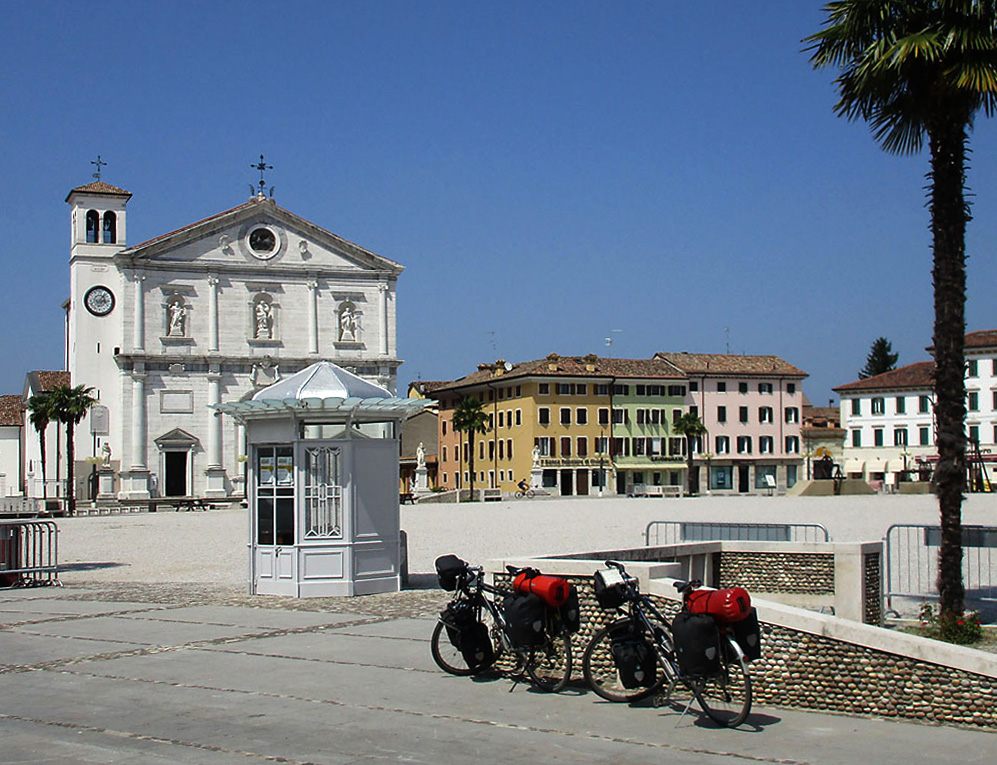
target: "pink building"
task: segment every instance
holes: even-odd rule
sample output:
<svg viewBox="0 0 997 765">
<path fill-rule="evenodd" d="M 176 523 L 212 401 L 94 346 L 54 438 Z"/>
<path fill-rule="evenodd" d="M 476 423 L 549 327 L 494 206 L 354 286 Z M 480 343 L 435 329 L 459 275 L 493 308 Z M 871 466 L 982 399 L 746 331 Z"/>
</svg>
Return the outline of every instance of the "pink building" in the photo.
<svg viewBox="0 0 997 765">
<path fill-rule="evenodd" d="M 698 471 L 700 491 L 737 493 L 784 492 L 800 479 L 803 462 L 801 429 L 804 397 L 801 385 L 806 373 L 776 356 L 761 356 L 679 353 L 657 353 L 656 358 L 663 360 L 688 377 L 689 387 L 687 402 L 690 411 L 697 414 L 708 430 L 696 454 L 695 467 Z"/>
</svg>

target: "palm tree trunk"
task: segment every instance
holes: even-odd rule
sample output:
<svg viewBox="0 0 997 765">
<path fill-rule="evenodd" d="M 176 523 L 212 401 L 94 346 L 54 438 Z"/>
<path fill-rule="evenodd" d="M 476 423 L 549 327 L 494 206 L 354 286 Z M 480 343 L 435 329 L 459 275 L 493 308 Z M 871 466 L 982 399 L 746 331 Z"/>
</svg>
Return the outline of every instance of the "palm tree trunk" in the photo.
<svg viewBox="0 0 997 765">
<path fill-rule="evenodd" d="M 75 516 L 75 509 L 76 502 L 75 497 L 74 474 L 75 449 L 74 438 L 74 424 L 70 420 L 67 425 L 67 513 L 70 517 Z"/>
<path fill-rule="evenodd" d="M 693 470 L 693 443 L 691 438 L 687 437 L 687 485 L 688 493 L 690 496 L 698 493 L 698 486 L 694 485 Z"/>
<path fill-rule="evenodd" d="M 934 330 L 936 439 L 939 458 L 934 480 L 940 510 L 941 536 L 938 580 L 941 613 L 963 613 L 965 592 L 962 577 L 962 541 L 961 508 L 966 478 L 965 392 L 964 367 L 966 269 L 965 264 L 965 231 L 969 216 L 964 196 L 966 139 L 967 119 L 956 113 L 949 113 L 928 129 L 931 158 L 931 190 L 930 201 L 934 258 L 933 273 L 935 321 Z"/>
<path fill-rule="evenodd" d="M 473 435 L 474 431 L 472 428 L 469 433 L 469 462 L 470 482 L 469 486 L 470 490 L 470 501 L 474 501 L 474 481 L 475 477 L 474 466 L 474 440 Z"/>
<path fill-rule="evenodd" d="M 41 450 L 41 462 L 43 482 L 43 499 L 47 499 L 47 478 L 46 474 L 47 470 L 46 463 L 46 439 L 44 434 L 44 430 L 39 431 L 39 438 Z"/>
</svg>

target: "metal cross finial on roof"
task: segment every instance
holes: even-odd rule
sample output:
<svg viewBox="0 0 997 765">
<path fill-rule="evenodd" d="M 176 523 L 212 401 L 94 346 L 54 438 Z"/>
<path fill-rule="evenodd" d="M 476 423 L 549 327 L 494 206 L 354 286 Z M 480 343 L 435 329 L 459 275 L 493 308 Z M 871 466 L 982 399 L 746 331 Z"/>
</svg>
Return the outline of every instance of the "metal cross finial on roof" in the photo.
<svg viewBox="0 0 997 765">
<path fill-rule="evenodd" d="M 260 174 L 260 179 L 258 183 L 261 195 L 265 195 L 265 190 L 266 184 L 264 176 L 265 171 L 273 168 L 273 166 L 266 164 L 263 153 L 261 154 L 259 163 L 251 165 L 252 168 L 259 170 Z"/>
<path fill-rule="evenodd" d="M 97 167 L 97 172 L 93 174 L 94 178 L 99 181 L 101 174 L 101 167 L 107 164 L 106 162 L 102 161 L 101 156 L 98 154 L 97 160 L 89 162 Z"/>
</svg>

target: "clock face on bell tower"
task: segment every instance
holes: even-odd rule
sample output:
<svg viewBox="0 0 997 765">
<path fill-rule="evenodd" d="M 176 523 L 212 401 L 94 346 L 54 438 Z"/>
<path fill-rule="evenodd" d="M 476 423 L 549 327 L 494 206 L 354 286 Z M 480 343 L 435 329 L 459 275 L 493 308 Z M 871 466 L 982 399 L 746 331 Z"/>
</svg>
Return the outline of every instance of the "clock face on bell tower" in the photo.
<svg viewBox="0 0 997 765">
<path fill-rule="evenodd" d="M 107 316 L 113 309 L 115 304 L 115 300 L 112 292 L 107 288 L 103 286 L 94 286 L 87 291 L 84 297 L 84 303 L 88 311 L 95 316 Z"/>
</svg>

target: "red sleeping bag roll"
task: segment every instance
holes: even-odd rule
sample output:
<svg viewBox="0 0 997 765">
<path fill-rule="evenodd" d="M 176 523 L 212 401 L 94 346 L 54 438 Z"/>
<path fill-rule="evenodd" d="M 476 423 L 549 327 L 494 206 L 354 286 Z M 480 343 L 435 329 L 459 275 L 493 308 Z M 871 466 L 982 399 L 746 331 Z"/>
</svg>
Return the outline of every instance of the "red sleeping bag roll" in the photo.
<svg viewBox="0 0 997 765">
<path fill-rule="evenodd" d="M 513 587 L 516 592 L 524 594 L 535 594 L 542 600 L 545 605 L 551 608 L 557 608 L 564 604 L 569 596 L 569 583 L 563 578 L 534 573 L 527 571 L 517 575 L 513 582 Z"/>
<path fill-rule="evenodd" d="M 740 587 L 717 589 L 700 588 L 689 593 L 686 600 L 686 607 L 689 612 L 695 614 L 708 614 L 718 621 L 728 623 L 737 622 L 747 617 L 751 610 L 750 596 L 746 590 Z"/>
</svg>

